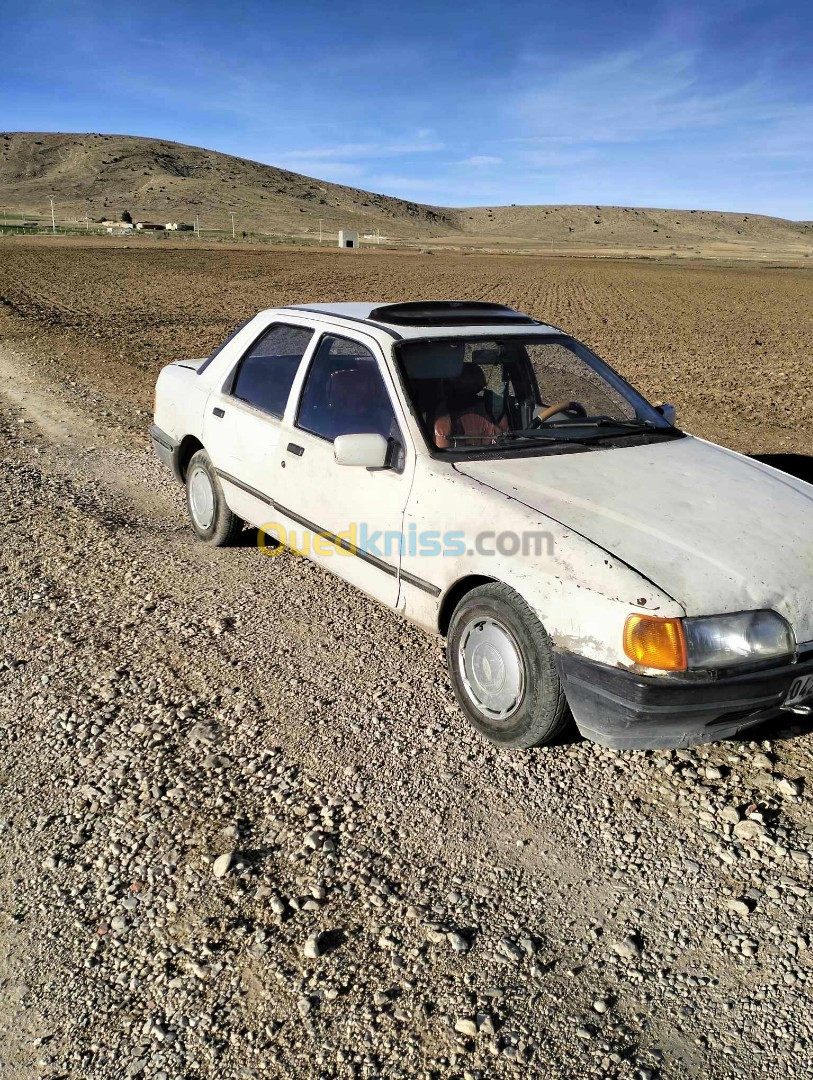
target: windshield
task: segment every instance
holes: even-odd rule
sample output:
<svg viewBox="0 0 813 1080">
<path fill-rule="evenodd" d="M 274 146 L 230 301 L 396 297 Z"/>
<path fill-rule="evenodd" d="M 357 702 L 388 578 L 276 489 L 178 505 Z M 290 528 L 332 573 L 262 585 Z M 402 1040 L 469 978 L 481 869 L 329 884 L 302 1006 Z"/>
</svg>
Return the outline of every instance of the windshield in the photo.
<svg viewBox="0 0 813 1080">
<path fill-rule="evenodd" d="M 431 448 L 442 451 L 462 451 L 530 444 L 596 441 L 634 432 L 667 432 L 672 430 L 662 415 L 586 347 L 567 335 L 483 337 L 460 337 L 400 342 L 395 350 L 407 388 Z"/>
</svg>

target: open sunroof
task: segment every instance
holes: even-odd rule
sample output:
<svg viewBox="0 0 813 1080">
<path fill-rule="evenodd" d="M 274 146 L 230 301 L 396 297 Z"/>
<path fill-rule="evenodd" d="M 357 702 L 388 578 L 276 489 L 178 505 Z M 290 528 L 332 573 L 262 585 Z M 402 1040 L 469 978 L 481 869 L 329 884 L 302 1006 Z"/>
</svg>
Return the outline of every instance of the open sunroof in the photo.
<svg viewBox="0 0 813 1080">
<path fill-rule="evenodd" d="M 381 305 L 370 312 L 368 318 L 373 321 L 399 325 L 431 326 L 517 324 L 536 325 L 536 320 L 505 305 L 481 301 L 418 301 Z"/>
</svg>

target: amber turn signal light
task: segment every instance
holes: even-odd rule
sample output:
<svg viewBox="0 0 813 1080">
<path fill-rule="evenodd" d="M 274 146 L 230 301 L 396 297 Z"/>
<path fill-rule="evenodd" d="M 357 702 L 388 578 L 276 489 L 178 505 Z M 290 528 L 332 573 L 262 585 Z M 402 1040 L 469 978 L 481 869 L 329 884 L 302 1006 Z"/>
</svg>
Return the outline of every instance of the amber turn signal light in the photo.
<svg viewBox="0 0 813 1080">
<path fill-rule="evenodd" d="M 664 618 L 642 614 L 630 614 L 624 626 L 623 644 L 625 655 L 638 664 L 655 669 L 669 671 L 685 671 L 688 665 L 686 643 L 682 621 L 676 618 Z"/>
</svg>

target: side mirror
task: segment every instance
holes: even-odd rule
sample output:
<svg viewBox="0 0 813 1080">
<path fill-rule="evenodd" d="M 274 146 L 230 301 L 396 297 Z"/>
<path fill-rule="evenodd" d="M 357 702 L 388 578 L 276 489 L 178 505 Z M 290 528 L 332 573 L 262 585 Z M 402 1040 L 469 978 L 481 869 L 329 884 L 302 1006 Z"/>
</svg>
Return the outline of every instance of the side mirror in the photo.
<svg viewBox="0 0 813 1080">
<path fill-rule="evenodd" d="M 389 448 L 388 440 L 378 433 L 338 435 L 334 441 L 334 457 L 337 464 L 370 468 L 383 468 L 388 464 Z"/>
<path fill-rule="evenodd" d="M 676 406 L 672 404 L 662 404 L 656 407 L 657 410 L 671 426 L 675 426 L 676 422 Z"/>
</svg>

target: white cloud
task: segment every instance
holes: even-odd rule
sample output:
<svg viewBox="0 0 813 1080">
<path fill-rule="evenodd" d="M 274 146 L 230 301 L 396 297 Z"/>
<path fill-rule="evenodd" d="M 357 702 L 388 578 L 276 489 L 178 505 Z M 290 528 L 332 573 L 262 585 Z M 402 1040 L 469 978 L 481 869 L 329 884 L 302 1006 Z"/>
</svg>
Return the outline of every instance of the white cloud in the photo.
<svg viewBox="0 0 813 1080">
<path fill-rule="evenodd" d="M 542 170 L 568 169 L 595 160 L 598 156 L 598 151 L 592 147 L 568 149 L 558 149 L 554 143 L 547 148 L 520 151 L 518 156 L 524 165 Z"/>
<path fill-rule="evenodd" d="M 441 189 L 446 187 L 442 180 L 428 179 L 405 175 L 389 174 L 371 175 L 365 183 L 366 188 L 373 191 L 379 191 L 389 194 L 402 197 L 409 197 L 410 193 L 415 194 L 437 193 Z"/>
<path fill-rule="evenodd" d="M 350 143 L 336 145 L 318 146 L 284 152 L 276 155 L 276 160 L 285 162 L 289 159 L 319 161 L 344 158 L 372 159 L 438 151 L 443 149 L 443 143 L 421 141 L 390 144 L 368 142 Z"/>
<path fill-rule="evenodd" d="M 289 171 L 306 175 L 315 179 L 338 183 L 347 183 L 355 185 L 363 181 L 365 174 L 364 167 L 355 163 L 330 160 L 322 163 L 318 171 L 318 176 L 314 172 L 314 160 L 305 158 L 286 158 L 284 162 L 276 158 L 273 163 Z"/>
<path fill-rule="evenodd" d="M 474 155 L 460 162 L 460 164 L 481 167 L 493 166 L 501 164 L 503 160 L 501 157 L 488 155 Z"/>
<path fill-rule="evenodd" d="M 515 103 L 515 112 L 524 123 L 529 142 L 535 138 L 581 144 L 627 143 L 658 140 L 674 136 L 742 126 L 751 132 L 764 125 L 780 124 L 809 110 L 780 99 L 771 80 L 758 72 L 723 90 L 709 90 L 704 82 L 708 71 L 702 51 L 695 49 L 674 50 L 669 40 L 655 39 L 637 48 L 620 51 L 574 66 L 521 96 Z M 527 58 L 522 64 L 526 85 L 539 69 L 539 57 Z"/>
</svg>

